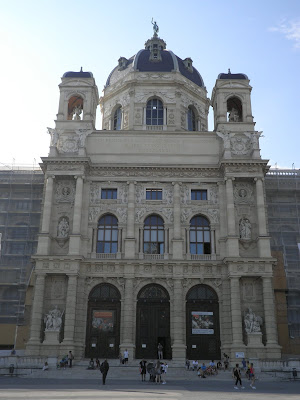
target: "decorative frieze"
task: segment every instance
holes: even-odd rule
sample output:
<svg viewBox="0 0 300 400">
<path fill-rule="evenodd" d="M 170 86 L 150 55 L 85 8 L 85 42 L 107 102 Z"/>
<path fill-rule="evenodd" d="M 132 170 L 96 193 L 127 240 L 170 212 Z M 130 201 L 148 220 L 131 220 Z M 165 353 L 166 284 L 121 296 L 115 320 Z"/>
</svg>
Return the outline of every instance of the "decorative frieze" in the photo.
<svg viewBox="0 0 300 400">
<path fill-rule="evenodd" d="M 74 203 L 75 193 L 75 181 L 73 180 L 59 180 L 56 182 L 55 195 L 55 199 L 56 203 Z"/>
</svg>

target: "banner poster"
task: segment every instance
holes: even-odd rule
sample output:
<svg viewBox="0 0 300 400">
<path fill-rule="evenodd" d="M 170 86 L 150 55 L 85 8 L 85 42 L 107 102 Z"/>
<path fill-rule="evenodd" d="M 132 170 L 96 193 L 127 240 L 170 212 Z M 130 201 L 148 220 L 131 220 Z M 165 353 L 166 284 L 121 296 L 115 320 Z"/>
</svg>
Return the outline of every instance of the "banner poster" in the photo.
<svg viewBox="0 0 300 400">
<path fill-rule="evenodd" d="M 192 313 L 191 311 L 192 323 L 192 334 L 214 334 L 214 321 L 213 312 L 205 311 L 193 311 Z"/>
<path fill-rule="evenodd" d="M 92 326 L 93 328 L 103 332 L 112 332 L 114 327 L 114 313 L 116 312 L 109 310 L 93 310 L 92 321 Z"/>
</svg>

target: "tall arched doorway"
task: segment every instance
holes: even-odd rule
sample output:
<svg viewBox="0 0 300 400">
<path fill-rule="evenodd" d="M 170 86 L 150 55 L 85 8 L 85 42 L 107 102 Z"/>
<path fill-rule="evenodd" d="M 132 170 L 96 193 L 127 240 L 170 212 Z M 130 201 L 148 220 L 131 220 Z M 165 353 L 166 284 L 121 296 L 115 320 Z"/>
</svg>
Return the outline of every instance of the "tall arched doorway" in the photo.
<svg viewBox="0 0 300 400">
<path fill-rule="evenodd" d="M 188 359 L 199 359 L 203 360 L 220 359 L 220 339 L 219 316 L 219 312 L 218 297 L 215 291 L 207 285 L 198 285 L 191 288 L 187 294 L 186 299 L 186 333 L 187 355 Z"/>
<path fill-rule="evenodd" d="M 120 335 L 120 294 L 117 288 L 113 285 L 104 283 L 96 286 L 91 292 L 89 296 L 88 305 L 87 332 L 86 333 L 86 357 L 113 358 L 117 358 L 119 353 Z"/>
<path fill-rule="evenodd" d="M 141 358 L 154 359 L 158 357 L 157 347 L 159 343 L 163 346 L 163 357 L 170 360 L 172 356 L 171 351 L 170 328 L 170 301 L 168 292 L 161 286 L 156 284 L 150 284 L 141 289 L 137 297 L 137 309 L 136 332 L 136 358 Z"/>
</svg>

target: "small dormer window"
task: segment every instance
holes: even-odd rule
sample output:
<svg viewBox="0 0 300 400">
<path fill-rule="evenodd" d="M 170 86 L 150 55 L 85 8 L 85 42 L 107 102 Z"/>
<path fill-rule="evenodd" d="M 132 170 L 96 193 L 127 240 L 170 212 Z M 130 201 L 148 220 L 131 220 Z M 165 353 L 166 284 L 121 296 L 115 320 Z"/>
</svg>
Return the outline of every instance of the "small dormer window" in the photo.
<svg viewBox="0 0 300 400">
<path fill-rule="evenodd" d="M 186 69 L 190 72 L 193 72 L 193 65 L 192 67 L 193 62 L 191 58 L 187 58 L 183 60 L 184 65 Z"/>
<path fill-rule="evenodd" d="M 126 69 L 128 60 L 124 57 L 120 57 L 118 61 L 119 65 L 119 66 L 118 70 L 120 71 Z"/>
</svg>

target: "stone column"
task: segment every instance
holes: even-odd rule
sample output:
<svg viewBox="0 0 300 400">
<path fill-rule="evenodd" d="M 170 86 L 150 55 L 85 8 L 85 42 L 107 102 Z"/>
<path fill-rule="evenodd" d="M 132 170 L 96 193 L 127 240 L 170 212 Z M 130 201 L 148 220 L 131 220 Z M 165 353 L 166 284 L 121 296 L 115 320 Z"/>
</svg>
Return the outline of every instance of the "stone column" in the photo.
<svg viewBox="0 0 300 400">
<path fill-rule="evenodd" d="M 128 182 L 129 186 L 128 191 L 128 196 L 127 217 L 126 236 L 125 241 L 125 258 L 135 258 L 135 182 Z"/>
<path fill-rule="evenodd" d="M 263 277 L 263 300 L 264 306 L 265 324 L 267 340 L 267 345 L 273 344 L 277 344 L 277 329 L 276 325 L 275 306 L 274 295 L 273 291 L 272 278 L 270 277 Z"/>
<path fill-rule="evenodd" d="M 239 252 L 238 239 L 236 235 L 235 209 L 234 207 L 233 184 L 234 178 L 226 178 L 226 200 L 227 222 L 227 256 L 235 257 L 239 257 Z"/>
<path fill-rule="evenodd" d="M 129 352 L 129 357 L 132 361 L 134 354 L 134 333 L 133 329 L 134 325 L 134 302 L 133 277 L 125 279 L 124 301 L 123 314 L 123 319 L 122 317 L 123 324 L 123 328 L 122 330 L 123 334 L 121 340 L 120 351 L 122 355 L 126 348 Z"/>
<path fill-rule="evenodd" d="M 216 254 L 215 247 L 215 229 L 211 229 L 211 255 L 215 255 Z"/>
<path fill-rule="evenodd" d="M 27 346 L 36 345 L 40 345 L 41 330 L 41 326 L 43 315 L 44 296 L 45 286 L 45 280 L 46 274 L 37 274 L 35 283 L 34 296 L 32 310 L 31 328 L 30 339 Z"/>
<path fill-rule="evenodd" d="M 47 179 L 46 186 L 44 203 L 43 210 L 43 217 L 42 222 L 41 233 L 49 233 L 51 217 L 52 204 L 53 190 L 54 176 L 49 176 Z"/>
<path fill-rule="evenodd" d="M 42 221 L 41 232 L 39 235 L 37 251 L 37 254 L 45 255 L 49 254 L 50 244 L 50 239 L 49 235 L 50 231 L 51 216 L 53 192 L 54 176 L 50 176 L 47 178 L 46 185 L 44 203 L 43 208 Z"/>
<path fill-rule="evenodd" d="M 186 356 L 185 334 L 185 302 L 183 298 L 183 294 L 182 279 L 174 279 L 174 294 L 172 316 L 173 325 L 172 323 L 173 333 L 170 335 L 174 338 L 172 348 L 172 359 L 178 361 L 184 361 Z"/>
<path fill-rule="evenodd" d="M 256 184 L 256 199 L 257 211 L 258 231 L 259 241 L 258 239 L 259 257 L 271 257 L 270 247 L 270 243 L 269 238 L 267 235 L 266 214 L 265 207 L 264 193 L 263 184 L 263 180 L 260 178 L 255 178 Z"/>
<path fill-rule="evenodd" d="M 232 331 L 232 348 L 235 349 L 240 348 L 244 346 L 243 342 L 242 333 L 242 324 L 241 305 L 240 290 L 239 277 L 231 277 L 230 280 L 231 304 L 231 309 Z"/>
<path fill-rule="evenodd" d="M 70 237 L 69 254 L 79 254 L 81 241 L 80 240 L 81 230 L 80 232 L 81 226 L 82 205 L 83 201 L 83 182 L 84 176 L 75 176 L 76 182 L 76 189 L 74 205 L 73 218 L 73 224 L 72 235 Z"/>
<path fill-rule="evenodd" d="M 176 183 L 173 183 L 174 187 L 173 202 L 174 224 L 174 237 L 172 241 L 173 245 L 173 259 L 182 259 L 183 257 L 183 242 L 181 232 L 181 207 L 180 200 L 181 202 L 180 191 L 180 185 L 178 182 L 174 182 Z"/>
<path fill-rule="evenodd" d="M 65 318 L 64 331 L 64 339 L 63 344 L 70 346 L 74 346 L 75 321 L 76 319 L 76 310 L 77 288 L 77 275 L 68 275 L 68 284 L 66 300 Z"/>
</svg>

